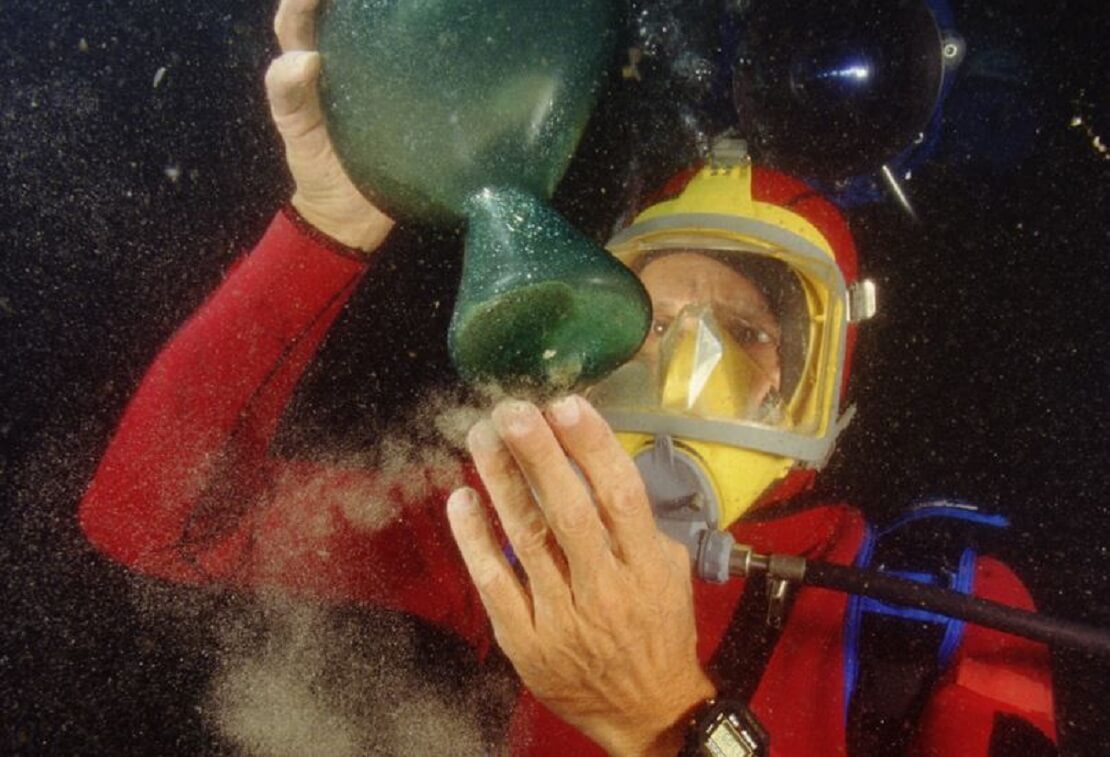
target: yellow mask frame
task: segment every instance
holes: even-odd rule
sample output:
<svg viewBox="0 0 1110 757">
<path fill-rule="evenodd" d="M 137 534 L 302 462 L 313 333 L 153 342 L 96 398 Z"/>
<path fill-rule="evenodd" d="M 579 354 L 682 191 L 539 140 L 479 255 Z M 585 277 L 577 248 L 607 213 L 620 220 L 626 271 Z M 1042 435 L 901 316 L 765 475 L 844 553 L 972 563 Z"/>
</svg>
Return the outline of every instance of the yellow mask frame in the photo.
<svg viewBox="0 0 1110 757">
<path fill-rule="evenodd" d="M 681 413 L 599 408 L 633 457 L 645 453 L 659 435 L 671 438 L 674 449 L 691 458 L 713 484 L 715 501 L 711 519 L 718 528 L 725 528 L 746 512 L 772 485 L 797 465 L 819 469 L 828 458 L 844 421 L 838 416 L 848 321 L 848 289 L 830 245 L 810 222 L 785 208 L 751 198 L 751 165 L 745 161 L 731 167 L 703 167 L 677 197 L 652 205 L 609 242 L 609 251 L 632 268 L 643 255 L 663 250 L 710 250 L 724 255 L 732 251 L 765 256 L 785 263 L 801 281 L 809 315 L 807 348 L 801 378 L 785 406 L 790 422 L 783 427 L 693 416 Z"/>
</svg>

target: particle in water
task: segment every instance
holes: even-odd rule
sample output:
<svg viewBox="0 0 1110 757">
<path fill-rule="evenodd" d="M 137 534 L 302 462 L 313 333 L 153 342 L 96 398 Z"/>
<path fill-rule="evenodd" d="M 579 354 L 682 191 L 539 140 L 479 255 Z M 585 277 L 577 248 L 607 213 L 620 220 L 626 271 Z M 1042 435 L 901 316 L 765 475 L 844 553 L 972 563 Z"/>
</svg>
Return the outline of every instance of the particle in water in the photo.
<svg viewBox="0 0 1110 757">
<path fill-rule="evenodd" d="M 176 183 L 180 178 L 182 172 L 180 166 L 176 164 L 171 164 L 164 169 L 164 174 L 171 182 Z"/>
<path fill-rule="evenodd" d="M 628 57 L 628 62 L 622 69 L 622 77 L 625 79 L 632 79 L 637 81 L 641 81 L 642 77 L 638 68 L 638 64 L 643 60 L 643 53 L 641 49 L 637 47 L 629 47 L 627 51 Z"/>
<path fill-rule="evenodd" d="M 153 80 L 153 87 L 157 89 L 162 82 L 166 74 L 167 69 L 164 65 L 156 70 Z"/>
</svg>

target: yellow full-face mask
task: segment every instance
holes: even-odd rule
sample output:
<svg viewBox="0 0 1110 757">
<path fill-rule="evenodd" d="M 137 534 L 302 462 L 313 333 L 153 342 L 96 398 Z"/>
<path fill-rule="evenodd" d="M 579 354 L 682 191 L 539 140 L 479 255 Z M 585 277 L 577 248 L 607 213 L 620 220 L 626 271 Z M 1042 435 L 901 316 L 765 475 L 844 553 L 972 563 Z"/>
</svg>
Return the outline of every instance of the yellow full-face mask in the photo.
<svg viewBox="0 0 1110 757">
<path fill-rule="evenodd" d="M 738 166 L 703 168 L 676 198 L 652 206 L 609 243 L 610 250 L 638 273 L 652 297 L 655 324 L 638 356 L 587 392 L 640 467 L 656 509 L 682 510 L 713 528 L 727 528 L 795 467 L 819 468 L 828 457 L 843 422 L 839 402 L 847 328 L 851 315 L 870 314 L 870 304 L 846 283 L 829 244 L 807 219 L 783 207 L 751 199 L 751 165 L 741 161 Z"/>
</svg>

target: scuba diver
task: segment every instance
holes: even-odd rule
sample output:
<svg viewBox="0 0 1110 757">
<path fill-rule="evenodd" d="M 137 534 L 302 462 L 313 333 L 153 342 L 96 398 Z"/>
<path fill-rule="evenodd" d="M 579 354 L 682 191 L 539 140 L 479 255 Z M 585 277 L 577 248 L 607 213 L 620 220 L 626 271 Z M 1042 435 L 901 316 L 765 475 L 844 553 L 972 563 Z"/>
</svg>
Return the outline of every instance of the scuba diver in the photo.
<svg viewBox="0 0 1110 757">
<path fill-rule="evenodd" d="M 708 165 L 679 175 L 655 202 L 610 241 L 609 249 L 639 274 L 653 300 L 654 328 L 637 356 L 584 394 L 557 402 L 543 413 L 526 404 L 500 408 L 471 434 L 470 450 L 514 552 L 504 560 L 469 491 L 455 492 L 449 510 L 458 540 L 492 619 L 496 636 L 537 698 L 562 703 L 564 719 L 575 715 L 571 691 L 590 690 L 590 680 L 566 680 L 561 659 L 543 664 L 549 640 L 550 614 L 571 615 L 570 626 L 605 627 L 626 609 L 592 605 L 595 592 L 608 598 L 625 596 L 645 552 L 654 566 L 670 564 L 672 581 L 694 555 L 692 536 L 704 528 L 727 529 L 739 543 L 843 564 L 867 564 L 879 541 L 858 511 L 844 504 L 805 496 L 849 414 L 840 411 L 856 324 L 874 312 L 872 291 L 857 275 L 853 238 L 834 207 L 800 181 L 753 165 L 726 142 Z M 728 716 L 739 722 L 737 743 L 768 737 L 777 754 L 875 753 L 1028 754 L 1029 743 L 1052 754 L 1055 735 L 1047 649 L 1034 643 L 989 629 L 863 603 L 857 598 L 806 588 L 775 602 L 776 587 L 753 580 L 720 584 L 696 580 L 692 591 L 698 659 L 715 687 L 706 727 Z M 1013 573 L 997 560 L 965 552 L 954 570 L 974 595 L 1029 608 L 1032 601 Z M 568 657 L 590 659 L 638 632 L 665 635 L 660 626 L 683 627 L 673 610 L 690 599 L 657 589 L 628 626 Z M 870 659 L 871 614 L 937 626 L 926 633 L 902 628 L 901 660 Z M 961 503 L 934 502 L 911 513 L 912 521 L 952 518 L 989 523 L 990 518 Z M 659 547 L 645 514 L 651 512 L 666 535 L 692 551 L 676 555 Z M 693 670 L 673 674 L 670 695 L 698 690 Z M 515 555 L 528 576 L 527 584 L 518 584 L 510 560 Z M 926 657 L 911 676 L 906 652 Z M 599 702 L 579 693 L 580 707 L 601 710 Z M 656 575 L 644 583 L 670 585 Z"/>
<path fill-rule="evenodd" d="M 686 535 L 712 527 L 759 549 L 852 564 L 874 547 L 862 514 L 846 504 L 798 499 L 829 455 L 847 414 L 842 411 L 856 324 L 874 310 L 870 289 L 858 280 L 853 239 L 838 211 L 799 180 L 753 166 L 741 150 L 718 149 L 711 164 L 683 173 L 611 243 L 612 252 L 639 274 L 653 300 L 654 328 L 637 357 L 582 396 L 563 397 L 543 409 L 521 400 L 503 401 L 467 437 L 474 466 L 445 464 L 405 472 L 405 487 L 380 472 L 276 457 L 269 447 L 294 388 L 350 296 L 367 275 L 393 224 L 346 179 L 330 144 L 314 87 L 321 65 L 313 49 L 315 0 L 282 0 L 275 23 L 282 51 L 265 78 L 273 116 L 284 143 L 296 191 L 258 243 L 160 352 L 132 399 L 79 508 L 82 529 L 101 552 L 141 573 L 177 582 L 255 591 L 271 587 L 316 600 L 362 603 L 401 611 L 458 634 L 483 656 L 496 640 L 526 685 L 508 724 L 508 749 L 520 754 L 691 754 L 712 753 L 822 755 L 847 751 L 996 754 L 1053 750 L 1055 727 L 1046 647 L 979 626 L 943 626 L 947 648 L 927 650 L 928 674 L 908 678 L 896 663 L 884 672 L 860 645 L 859 607 L 843 594 L 805 586 L 786 597 L 774 583 L 693 581 Z M 1031 608 L 1029 594 L 1010 570 L 994 559 L 972 555 L 966 572 L 970 594 Z M 508 543 L 497 537 L 478 492 L 489 498 Z"/>
</svg>

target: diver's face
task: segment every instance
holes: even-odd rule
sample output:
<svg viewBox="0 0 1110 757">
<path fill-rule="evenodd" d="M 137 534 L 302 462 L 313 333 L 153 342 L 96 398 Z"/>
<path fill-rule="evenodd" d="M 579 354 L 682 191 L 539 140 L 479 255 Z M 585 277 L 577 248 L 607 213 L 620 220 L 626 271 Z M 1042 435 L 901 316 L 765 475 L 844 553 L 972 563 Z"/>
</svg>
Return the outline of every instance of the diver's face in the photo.
<svg viewBox="0 0 1110 757">
<path fill-rule="evenodd" d="M 641 351 L 653 356 L 658 352 L 660 338 L 686 307 L 697 304 L 710 305 L 715 319 L 720 327 L 728 332 L 762 370 L 766 378 L 762 386 L 752 388 L 760 395 L 780 388 L 781 370 L 778 346 L 781 336 L 781 327 L 766 298 L 752 281 L 724 263 L 695 251 L 670 253 L 648 263 L 640 272 L 640 277 L 650 296 L 653 308 L 653 325 Z"/>
</svg>

